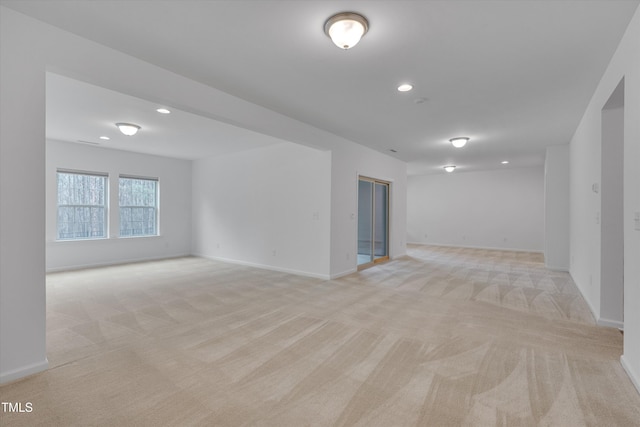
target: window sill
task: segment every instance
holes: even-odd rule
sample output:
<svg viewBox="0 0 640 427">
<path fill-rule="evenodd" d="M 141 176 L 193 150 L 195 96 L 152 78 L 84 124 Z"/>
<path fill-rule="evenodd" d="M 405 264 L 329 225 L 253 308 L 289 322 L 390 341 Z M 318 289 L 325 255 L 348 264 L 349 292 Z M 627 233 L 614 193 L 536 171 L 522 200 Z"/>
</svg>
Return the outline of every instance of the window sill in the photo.
<svg viewBox="0 0 640 427">
<path fill-rule="evenodd" d="M 99 244 L 99 242 L 113 242 L 121 240 L 142 239 L 155 239 L 162 238 L 162 235 L 150 235 L 146 236 L 116 236 L 100 238 L 82 239 L 66 239 L 62 240 L 52 239 L 46 241 L 47 244 L 62 244 L 77 243 L 75 244 L 84 243 L 95 243 Z"/>
<path fill-rule="evenodd" d="M 105 237 L 99 237 L 95 238 L 77 239 L 59 239 L 49 240 L 50 243 L 58 243 L 77 242 L 89 242 L 102 241 L 109 240 L 109 238 Z"/>
</svg>

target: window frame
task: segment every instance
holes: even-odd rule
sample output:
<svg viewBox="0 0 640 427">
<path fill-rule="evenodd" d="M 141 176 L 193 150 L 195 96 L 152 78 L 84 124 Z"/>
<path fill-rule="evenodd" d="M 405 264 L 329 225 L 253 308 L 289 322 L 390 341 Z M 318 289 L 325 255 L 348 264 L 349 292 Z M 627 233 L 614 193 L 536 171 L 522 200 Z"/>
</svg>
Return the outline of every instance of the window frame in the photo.
<svg viewBox="0 0 640 427">
<path fill-rule="evenodd" d="M 119 223 L 118 238 L 128 239 L 129 238 L 151 238 L 160 236 L 160 181 L 158 177 L 141 176 L 126 174 L 120 174 L 118 177 L 118 207 Z M 155 193 L 153 211 L 154 209 L 154 224 L 155 234 L 123 234 L 123 220 L 122 209 L 150 208 L 152 206 L 140 205 L 122 205 L 121 202 L 122 193 L 121 188 L 121 180 L 125 179 L 132 180 L 150 181 L 155 183 Z"/>
<path fill-rule="evenodd" d="M 104 172 L 78 170 L 58 168 L 56 171 L 56 242 L 82 241 L 103 240 L 109 238 L 109 174 Z M 75 237 L 60 238 L 60 207 L 67 208 L 71 207 L 80 208 L 103 208 L 103 232 L 101 236 Z M 99 205 L 73 204 L 60 204 L 60 174 L 73 175 L 78 175 L 92 177 L 97 177 L 103 179 L 103 192 L 102 196 L 103 204 Z"/>
</svg>

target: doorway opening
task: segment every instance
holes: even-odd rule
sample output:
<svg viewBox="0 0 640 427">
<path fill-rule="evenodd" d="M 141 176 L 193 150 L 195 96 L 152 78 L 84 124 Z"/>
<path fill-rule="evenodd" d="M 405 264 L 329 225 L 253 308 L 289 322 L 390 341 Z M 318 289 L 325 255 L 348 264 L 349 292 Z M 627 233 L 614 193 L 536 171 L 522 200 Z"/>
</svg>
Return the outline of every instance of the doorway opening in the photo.
<svg viewBox="0 0 640 427">
<path fill-rule="evenodd" d="M 600 253 L 600 317 L 598 323 L 604 326 L 617 327 L 623 330 L 624 320 L 624 218 L 623 201 L 624 133 L 624 79 L 622 79 L 604 106 L 601 112 L 602 135 L 601 144 L 601 209 L 600 240 L 601 244 Z"/>
<path fill-rule="evenodd" d="M 358 180 L 358 249 L 357 264 L 359 270 L 389 259 L 389 215 L 390 183 L 376 179 L 360 176 Z"/>
</svg>

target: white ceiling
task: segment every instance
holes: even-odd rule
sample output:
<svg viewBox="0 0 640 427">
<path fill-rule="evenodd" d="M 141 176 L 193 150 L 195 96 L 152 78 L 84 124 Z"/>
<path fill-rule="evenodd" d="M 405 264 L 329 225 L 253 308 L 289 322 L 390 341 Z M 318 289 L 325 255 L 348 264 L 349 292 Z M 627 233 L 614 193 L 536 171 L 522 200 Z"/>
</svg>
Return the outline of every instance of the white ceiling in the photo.
<svg viewBox="0 0 640 427">
<path fill-rule="evenodd" d="M 126 1 L 18 1 L 2 0 L 2 4 L 64 29 L 273 110 L 409 162 L 409 173 L 439 172 L 444 164 L 455 163 L 460 171 L 498 168 L 505 158 L 512 168 L 543 164 L 544 146 L 568 143 L 599 80 L 638 4 L 638 0 L 428 1 L 332 1 L 328 0 L 268 1 Z M 334 13 L 350 9 L 368 17 L 371 30 L 356 47 L 346 52 L 335 47 L 322 32 L 324 21 Z M 185 122 L 202 126 L 202 136 L 230 129 L 211 120 L 184 116 Z M 56 139 L 76 140 L 96 137 L 80 135 L 91 130 L 57 129 Z M 455 151 L 446 140 L 459 135 L 473 138 L 466 148 Z M 401 82 L 411 82 L 415 89 L 407 94 L 395 91 Z M 105 120 L 98 110 L 75 122 Z M 167 138 L 158 154 L 171 152 L 175 139 Z M 156 123 L 158 135 L 172 131 L 173 125 Z M 197 155 L 198 133 L 194 130 L 192 157 Z M 68 98 L 60 99 L 60 109 L 73 108 Z M 134 97 L 126 108 L 145 108 Z M 182 138 L 180 144 L 188 145 L 193 141 Z M 427 98 L 424 103 L 415 103 L 416 98 Z"/>
<path fill-rule="evenodd" d="M 170 107 L 171 114 L 160 114 L 156 110 L 165 106 L 48 72 L 46 78 L 46 127 L 47 139 L 94 144 L 102 147 L 192 160 L 212 156 L 253 149 L 284 142 L 282 140 Z M 136 136 L 124 136 L 115 125 L 119 122 L 133 123 L 142 127 Z M 100 136 L 110 137 L 108 141 L 100 140 Z"/>
</svg>

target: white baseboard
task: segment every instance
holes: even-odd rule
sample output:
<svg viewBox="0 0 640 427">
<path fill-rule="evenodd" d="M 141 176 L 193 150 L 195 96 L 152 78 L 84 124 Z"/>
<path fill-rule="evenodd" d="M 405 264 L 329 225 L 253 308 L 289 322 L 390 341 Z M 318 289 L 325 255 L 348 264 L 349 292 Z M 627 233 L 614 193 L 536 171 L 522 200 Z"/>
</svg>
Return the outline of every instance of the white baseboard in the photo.
<svg viewBox="0 0 640 427">
<path fill-rule="evenodd" d="M 622 366 L 632 382 L 638 392 L 639 394 L 640 392 L 640 377 L 627 362 L 626 360 L 627 360 L 623 354 L 620 359 Z"/>
<path fill-rule="evenodd" d="M 586 303 L 595 321 L 598 326 L 616 328 L 623 331 L 624 326 L 623 322 L 608 319 L 600 318 L 598 314 L 594 308 L 591 303 L 585 296 L 581 288 L 575 280 L 571 274 L 572 279 L 576 285 L 583 299 Z"/>
<path fill-rule="evenodd" d="M 407 256 L 407 254 L 405 251 L 404 253 L 393 255 L 391 258 L 391 260 L 395 260 L 403 258 Z"/>
<path fill-rule="evenodd" d="M 556 266 L 545 263 L 545 268 L 552 271 L 563 272 L 569 272 L 569 268 L 565 266 Z"/>
<path fill-rule="evenodd" d="M 334 274 L 330 277 L 331 280 L 340 278 L 357 272 L 358 271 L 357 268 L 354 268 L 347 270 L 340 273 Z"/>
<path fill-rule="evenodd" d="M 597 318 L 597 323 L 600 327 L 601 326 L 616 328 L 622 330 L 623 330 L 624 326 L 623 322 L 606 319 L 600 318 L 598 320 Z"/>
<path fill-rule="evenodd" d="M 446 244 L 426 242 L 407 242 L 408 245 L 434 246 L 455 248 L 476 249 L 487 250 L 508 251 L 517 252 L 538 253 L 543 254 L 543 250 L 529 249 L 508 248 L 504 247 L 494 247 L 480 246 L 464 245 Z"/>
<path fill-rule="evenodd" d="M 307 277 L 320 279 L 325 280 L 330 280 L 330 276 L 322 274 L 308 272 L 284 268 L 239 260 L 213 256 L 198 254 L 193 254 L 193 256 L 219 261 L 227 263 L 245 266 L 290 274 Z"/>
<path fill-rule="evenodd" d="M 65 266 L 61 266 L 49 268 L 46 268 L 46 273 L 52 273 L 70 271 L 82 270 L 86 269 L 104 267 L 137 263 L 142 262 L 154 261 L 193 256 L 187 252 L 183 254 L 173 254 L 150 257 L 145 257 L 122 260 L 118 260 L 103 262 Z"/>
<path fill-rule="evenodd" d="M 13 381 L 44 371 L 48 369 L 49 363 L 45 357 L 44 361 L 39 362 L 6 372 L 0 372 L 0 384 L 4 384 Z"/>
<path fill-rule="evenodd" d="M 582 298 L 586 303 L 589 309 L 596 324 L 598 324 L 599 318 L 599 317 L 596 312 L 596 311 L 589 300 L 585 295 L 582 289 L 573 277 L 573 275 L 569 272 L 570 275 L 575 284 L 579 291 Z"/>
</svg>

